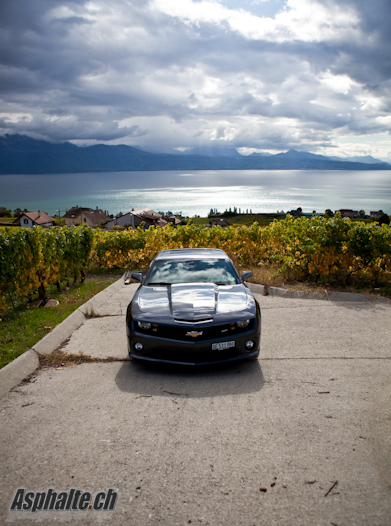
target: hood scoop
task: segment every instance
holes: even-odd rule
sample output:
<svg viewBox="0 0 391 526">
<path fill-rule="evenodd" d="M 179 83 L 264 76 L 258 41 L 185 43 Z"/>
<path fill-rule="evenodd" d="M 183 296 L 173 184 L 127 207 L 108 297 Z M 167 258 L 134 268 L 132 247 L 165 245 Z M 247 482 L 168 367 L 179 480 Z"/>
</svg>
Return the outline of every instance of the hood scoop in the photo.
<svg viewBox="0 0 391 526">
<path fill-rule="evenodd" d="M 185 284 L 173 284 L 169 289 L 171 312 L 174 317 L 179 320 L 188 321 L 203 320 L 211 318 L 216 313 L 216 306 L 218 291 L 217 287 L 213 284 L 209 283 L 187 283 Z"/>
<path fill-rule="evenodd" d="M 203 317 L 198 319 L 193 317 L 194 318 L 188 319 L 183 319 L 175 318 L 175 322 L 179 323 L 188 324 L 190 323 L 194 325 L 198 324 L 202 324 L 210 322 L 213 322 L 213 318 L 211 317 L 207 318 L 203 318 Z"/>
</svg>

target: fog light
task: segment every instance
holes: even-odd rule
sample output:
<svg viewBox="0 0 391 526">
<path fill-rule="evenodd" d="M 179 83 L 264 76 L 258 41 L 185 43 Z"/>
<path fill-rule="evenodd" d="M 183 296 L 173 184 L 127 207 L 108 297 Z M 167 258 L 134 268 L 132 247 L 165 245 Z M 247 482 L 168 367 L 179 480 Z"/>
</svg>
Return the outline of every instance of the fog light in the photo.
<svg viewBox="0 0 391 526">
<path fill-rule="evenodd" d="M 141 352 L 143 349 L 143 345 L 140 343 L 136 343 L 134 346 L 134 347 L 137 352 Z"/>
<path fill-rule="evenodd" d="M 144 330 L 147 330 L 151 328 L 151 323 L 140 321 L 138 321 L 138 327 Z"/>
<path fill-rule="evenodd" d="M 252 341 L 247 341 L 245 345 L 245 346 L 247 350 L 251 350 L 254 346 L 254 342 Z"/>
</svg>

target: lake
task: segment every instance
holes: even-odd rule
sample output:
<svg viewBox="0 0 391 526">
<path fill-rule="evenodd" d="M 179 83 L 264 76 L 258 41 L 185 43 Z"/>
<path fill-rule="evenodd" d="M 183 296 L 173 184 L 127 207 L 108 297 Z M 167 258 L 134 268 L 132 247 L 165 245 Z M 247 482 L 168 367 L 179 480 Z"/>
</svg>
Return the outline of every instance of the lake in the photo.
<svg viewBox="0 0 391 526">
<path fill-rule="evenodd" d="M 145 207 L 158 211 L 182 212 L 185 216 L 206 216 L 212 207 L 223 213 L 224 209 L 236 207 L 242 211 L 263 212 L 286 211 L 300 207 L 306 212 L 323 212 L 328 208 L 334 210 L 344 208 L 369 211 L 382 209 L 386 213 L 391 214 L 391 171 L 346 171 L 284 170 L 278 171 L 256 170 L 225 170 L 221 171 L 188 171 L 120 172 L 28 175 L 0 175 L 0 205 L 13 210 L 18 207 L 33 210 L 41 209 L 51 215 L 75 206 L 99 208 L 115 214 Z"/>
</svg>

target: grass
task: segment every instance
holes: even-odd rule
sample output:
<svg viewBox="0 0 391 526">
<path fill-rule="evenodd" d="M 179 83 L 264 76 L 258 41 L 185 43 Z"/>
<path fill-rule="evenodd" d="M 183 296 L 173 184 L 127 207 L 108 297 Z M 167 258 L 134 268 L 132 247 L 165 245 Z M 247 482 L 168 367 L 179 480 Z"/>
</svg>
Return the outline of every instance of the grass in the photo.
<svg viewBox="0 0 391 526">
<path fill-rule="evenodd" d="M 16 217 L 0 217 L 0 222 L 13 223 L 16 219 Z"/>
<path fill-rule="evenodd" d="M 24 303 L 17 304 L 14 310 L 11 306 L 0 314 L 0 369 L 30 348 L 86 301 L 118 279 L 120 275 L 102 273 L 89 276 L 83 284 L 75 285 L 68 290 L 64 290 L 59 293 L 55 289 L 47 291 L 51 299 L 56 299 L 60 302 L 58 306 L 45 308 L 35 307 L 30 308 Z"/>
<path fill-rule="evenodd" d="M 275 219 L 284 219 L 286 216 L 286 214 L 270 213 L 266 213 L 262 214 L 243 214 L 232 216 L 225 217 L 228 223 L 233 226 L 251 226 L 255 222 L 259 223 L 262 226 L 268 226 Z"/>
<path fill-rule="evenodd" d="M 50 367 L 59 368 L 76 365 L 84 363 L 107 363 L 117 361 L 123 361 L 123 359 L 113 358 L 93 358 L 89 356 L 82 354 L 64 354 L 61 349 L 59 349 L 48 355 L 39 356 L 39 360 L 41 368 L 46 368 Z"/>
<path fill-rule="evenodd" d="M 354 285 L 330 284 L 325 280 L 321 280 L 316 283 L 308 281 L 299 281 L 294 278 L 288 278 L 281 273 L 276 274 L 279 268 L 276 264 L 267 264 L 259 266 L 243 267 L 236 265 L 240 274 L 244 271 L 251 270 L 254 276 L 247 281 L 274 287 L 281 287 L 290 290 L 296 290 L 320 292 L 343 292 L 369 294 L 384 297 L 391 299 L 391 282 L 380 284 L 375 287 L 368 283 L 355 283 Z"/>
<path fill-rule="evenodd" d="M 226 216 L 219 216 L 226 220 L 230 225 L 235 226 L 251 226 L 254 222 L 258 222 L 262 226 L 266 226 L 270 224 L 274 219 L 284 219 L 286 216 L 286 214 L 271 213 L 265 213 L 261 214 L 241 214 Z M 209 224 L 212 219 L 216 219 L 213 217 L 209 218 L 193 217 L 193 224 L 198 225 L 205 225 Z"/>
<path fill-rule="evenodd" d="M 205 225 L 209 224 L 210 220 L 209 218 L 193 217 L 192 220 L 194 225 Z"/>
</svg>

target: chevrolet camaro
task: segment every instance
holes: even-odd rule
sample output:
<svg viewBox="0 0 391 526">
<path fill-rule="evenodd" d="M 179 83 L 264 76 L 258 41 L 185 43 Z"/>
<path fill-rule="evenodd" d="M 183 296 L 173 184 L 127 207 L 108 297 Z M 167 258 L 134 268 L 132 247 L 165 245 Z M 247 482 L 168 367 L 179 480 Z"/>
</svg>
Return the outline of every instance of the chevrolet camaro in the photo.
<svg viewBox="0 0 391 526">
<path fill-rule="evenodd" d="M 259 354 L 261 323 L 260 307 L 244 281 L 252 276 L 252 272 L 243 272 L 241 278 L 228 255 L 220 249 L 191 248 L 167 250 L 160 252 L 151 263 L 149 270 L 144 278 L 142 273 L 133 273 L 131 277 L 141 283 L 127 309 L 126 323 L 128 350 L 131 359 L 166 363 L 193 365 L 201 365 L 246 359 L 255 361 Z"/>
</svg>

